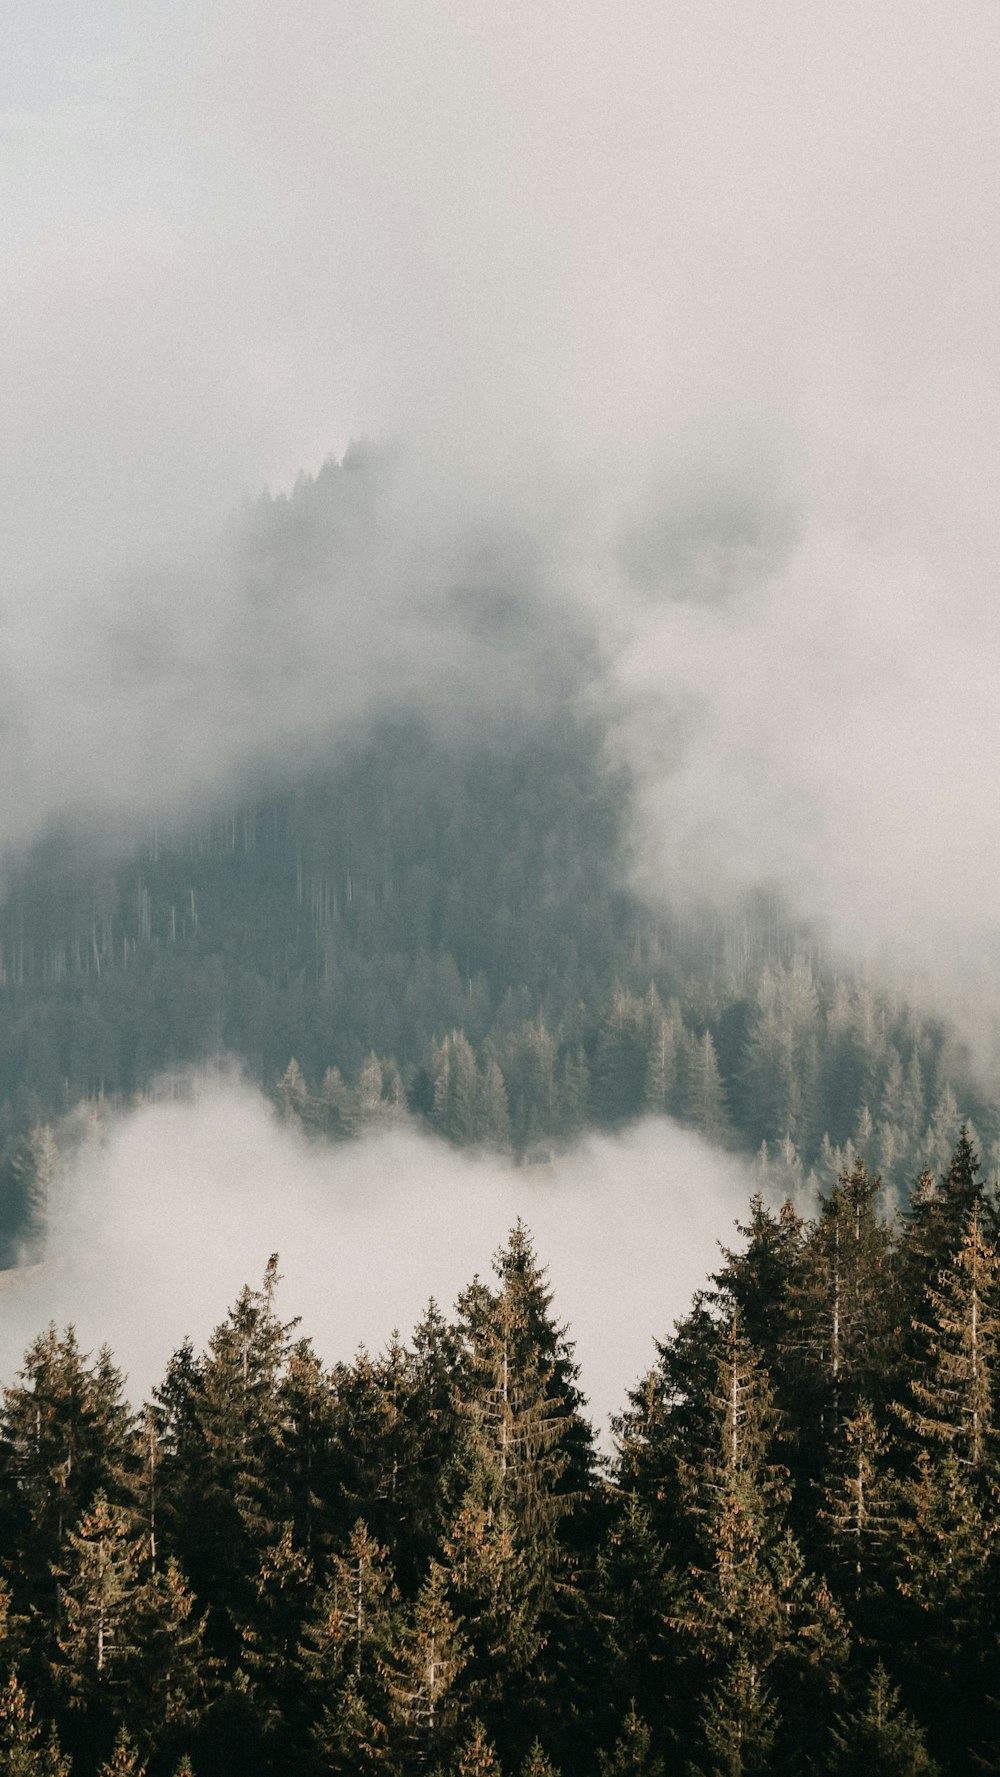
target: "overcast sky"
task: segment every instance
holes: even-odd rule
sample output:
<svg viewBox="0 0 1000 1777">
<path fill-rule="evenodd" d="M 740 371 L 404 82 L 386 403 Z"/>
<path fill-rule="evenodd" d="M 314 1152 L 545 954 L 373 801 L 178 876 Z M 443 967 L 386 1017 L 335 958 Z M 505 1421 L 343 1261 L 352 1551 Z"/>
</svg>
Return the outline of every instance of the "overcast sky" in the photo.
<svg viewBox="0 0 1000 1777">
<path fill-rule="evenodd" d="M 1000 13 L 991 2 L 692 0 L 297 0 L 282 9 L 257 1 L 7 0 L 0 67 L 4 572 L 4 708 L 23 808 L 44 811 L 86 777 L 111 782 L 115 746 L 148 761 L 195 703 L 192 660 L 224 677 L 230 632 L 213 618 L 210 535 L 243 496 L 285 485 L 360 434 L 403 436 L 415 464 L 405 562 L 422 540 L 491 513 L 543 536 L 554 592 L 573 597 L 601 637 L 609 708 L 642 775 L 644 880 L 676 891 L 772 873 L 851 942 L 963 942 L 995 933 L 1000 866 L 1000 728 L 993 711 L 1000 650 L 997 439 Z M 142 631 L 173 608 L 188 648 L 163 647 L 162 689 L 101 676 L 109 606 Z M 186 563 L 155 589 L 136 577 L 135 559 Z M 200 731 L 201 765 L 227 750 L 218 722 Z"/>
</svg>

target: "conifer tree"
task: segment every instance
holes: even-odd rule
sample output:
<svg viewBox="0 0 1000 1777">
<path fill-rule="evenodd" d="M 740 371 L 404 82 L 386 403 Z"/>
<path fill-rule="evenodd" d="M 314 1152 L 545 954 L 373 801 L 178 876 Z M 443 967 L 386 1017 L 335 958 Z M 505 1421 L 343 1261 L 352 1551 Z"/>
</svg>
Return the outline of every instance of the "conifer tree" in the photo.
<svg viewBox="0 0 1000 1777">
<path fill-rule="evenodd" d="M 665 1012 L 655 987 L 651 987 L 644 1003 L 646 1056 L 643 1108 L 646 1112 L 665 1114 L 675 1108 L 677 1093 L 679 1035 L 684 1032 L 678 1013 L 673 1017 Z"/>
<path fill-rule="evenodd" d="M 503 1075 L 498 1061 L 493 1053 L 486 1053 L 478 1074 L 475 1120 L 477 1138 L 487 1146 L 501 1152 L 508 1151 L 511 1141 L 511 1128 L 507 1093 Z"/>
<path fill-rule="evenodd" d="M 986 1231 L 984 1209 L 975 1202 L 967 1216 L 957 1249 L 926 1293 L 924 1311 L 915 1328 L 923 1348 L 910 1384 L 912 1409 L 907 1417 L 920 1437 L 953 1446 L 961 1461 L 974 1470 L 981 1470 L 992 1452 L 995 1430 L 995 1399 L 1000 1367 L 1000 1257 Z"/>
<path fill-rule="evenodd" d="M 147 1767 L 141 1761 L 134 1743 L 125 1728 L 121 1727 L 110 1759 L 104 1762 L 99 1769 L 98 1777 L 145 1777 Z"/>
<path fill-rule="evenodd" d="M 140 1580 L 141 1545 L 135 1536 L 130 1513 L 125 1507 L 111 1505 L 100 1492 L 76 1529 L 67 1533 L 66 1565 L 59 1574 L 63 1620 L 58 1632 L 60 1679 L 76 1702 L 85 1702 L 98 1687 L 108 1689 L 135 1654 L 133 1617 Z"/>
<path fill-rule="evenodd" d="M 769 1378 L 733 1319 L 719 1350 L 712 1403 L 715 1434 L 690 1472 L 688 1487 L 697 1524 L 698 1553 L 674 1606 L 673 1623 L 683 1648 L 717 1687 L 722 1700 L 738 1674 L 746 1711 L 765 1694 L 775 1674 L 783 1674 L 784 1693 L 797 1731 L 810 1719 L 847 1651 L 844 1620 L 825 1582 L 812 1580 L 783 1515 L 788 1498 L 787 1476 L 770 1458 L 775 1426 Z M 740 1711 L 731 1724 L 727 1715 L 718 1731 L 739 1734 Z"/>
<path fill-rule="evenodd" d="M 683 1113 L 706 1139 L 717 1144 L 728 1143 L 732 1133 L 729 1119 L 726 1094 L 711 1033 L 707 1029 L 699 1040 L 689 1036 L 685 1048 Z"/>
<path fill-rule="evenodd" d="M 618 983 L 613 990 L 610 1005 L 599 1026 L 593 1076 L 595 1100 L 603 1119 L 618 1122 L 635 1115 L 643 1108 L 647 1075 L 647 1054 L 649 1042 L 648 1014 L 643 1004 Z"/>
<path fill-rule="evenodd" d="M 45 1738 L 16 1671 L 12 1669 L 0 1691 L 0 1769 L 6 1777 L 69 1777 L 70 1761 L 61 1754 L 54 1730 Z"/>
<path fill-rule="evenodd" d="M 502 1777 L 502 1771 L 494 1749 L 487 1737 L 485 1728 L 480 1720 L 473 1720 L 467 1737 L 451 1769 L 455 1777 Z"/>
<path fill-rule="evenodd" d="M 879 1661 L 873 1673 L 862 1705 L 854 1710 L 837 1716 L 831 1730 L 830 1741 L 823 1768 L 833 1777 L 871 1777 L 874 1772 L 881 1777 L 937 1777 L 939 1767 L 927 1752 L 924 1734 L 914 1717 L 900 1706 L 900 1690 L 892 1686 L 884 1666 Z"/>
<path fill-rule="evenodd" d="M 213 1640 L 228 1639 L 229 1652 L 236 1652 L 242 1644 L 242 1628 L 253 1613 L 257 1579 L 266 1550 L 279 1541 L 289 1475 L 285 1459 L 287 1415 L 282 1386 L 287 1373 L 294 1322 L 282 1323 L 276 1314 L 277 1255 L 271 1256 L 259 1290 L 244 1289 L 224 1322 L 213 1332 L 205 1359 L 196 1364 L 185 1358 L 171 1371 L 168 1436 L 176 1447 L 167 1446 L 161 1468 L 161 1490 L 168 1497 L 173 1545 L 198 1595 L 212 1601 L 211 1629 Z"/>
<path fill-rule="evenodd" d="M 8 1523 L 8 1545 L 16 1548 L 15 1595 L 47 1613 L 52 1602 L 52 1570 L 58 1565 L 65 1535 L 102 1489 L 112 1498 L 126 1490 L 132 1451 L 132 1416 L 122 1397 L 122 1380 L 106 1348 L 91 1366 L 80 1351 L 72 1327 L 60 1339 L 53 1325 L 30 1346 L 16 1384 L 5 1390 L 0 1420 L 0 1496 Z"/>
<path fill-rule="evenodd" d="M 670 1647 L 666 1619 L 671 1597 L 670 1555 L 654 1533 L 648 1509 L 631 1491 L 618 1497 L 617 1508 L 596 1558 L 594 1579 L 588 1603 L 596 1622 L 597 1664 L 593 1690 L 620 1715 L 631 1699 L 643 1716 L 658 1727 L 666 1703 L 664 1673 L 669 1669 Z"/>
<path fill-rule="evenodd" d="M 959 1458 L 954 1447 L 927 1447 L 918 1454 L 914 1473 L 901 1482 L 896 1577 L 902 1607 L 894 1643 L 901 1677 L 907 1678 L 913 1694 L 927 1697 L 925 1721 L 934 1750 L 941 1735 L 948 1735 L 955 1751 L 975 1745 L 985 1731 L 986 1666 L 995 1626 L 994 1574 L 999 1523 L 995 1491 Z M 933 1673 L 933 1687 L 927 1687 L 927 1673 Z"/>
<path fill-rule="evenodd" d="M 891 1443 L 888 1433 L 879 1424 L 869 1403 L 861 1400 L 855 1413 L 843 1422 L 828 1459 L 818 1515 L 828 1543 L 826 1568 L 838 1578 L 840 1596 L 851 1599 L 854 1621 L 871 1624 L 871 1609 L 859 1618 L 861 1603 L 887 1584 L 887 1567 L 890 1539 L 895 1538 L 898 1514 L 895 1479 L 890 1463 Z"/>
<path fill-rule="evenodd" d="M 536 1738 L 526 1755 L 520 1770 L 519 1777 L 560 1777 L 560 1773 L 547 1757 L 541 1744 Z"/>
<path fill-rule="evenodd" d="M 950 1261 L 959 1244 L 971 1211 L 977 1207 L 983 1215 L 983 1229 L 987 1239 L 996 1232 L 980 1175 L 982 1163 L 964 1124 L 949 1162 L 937 1182 L 929 1170 L 924 1170 L 914 1185 L 908 1210 L 904 1213 L 898 1266 L 912 1315 L 919 1316 L 925 1291 L 936 1284 L 939 1272 Z"/>
<path fill-rule="evenodd" d="M 761 1680 L 759 1670 L 745 1652 L 741 1651 L 709 1691 L 701 1721 L 705 1747 L 704 1762 L 690 1766 L 691 1777 L 768 1777 L 775 1768 L 774 1749 L 780 1717 L 774 1698 Z"/>
<path fill-rule="evenodd" d="M 598 1777 L 667 1777 L 664 1760 L 652 1750 L 652 1736 L 647 1724 L 637 1713 L 633 1703 L 624 1717 L 621 1732 L 610 1752 L 598 1751 Z"/>
<path fill-rule="evenodd" d="M 808 1231 L 788 1287 L 787 1370 L 789 1385 L 799 1398 L 799 1413 L 815 1443 L 800 1443 L 799 1454 L 814 1469 L 821 1465 L 824 1444 L 862 1397 L 878 1402 L 886 1390 L 897 1349 L 899 1321 L 890 1265 L 890 1231 L 876 1214 L 875 1203 L 882 1183 L 858 1159 L 850 1173 L 842 1173 L 834 1190 L 821 1202 L 819 1217 Z"/>
<path fill-rule="evenodd" d="M 723 1248 L 724 1268 L 714 1276 L 714 1296 L 725 1313 L 737 1309 L 740 1325 L 748 1341 L 761 1352 L 768 1366 L 775 1366 L 788 1333 L 786 1294 L 800 1254 L 803 1236 L 802 1223 L 791 1202 L 785 1201 L 777 1215 L 769 1210 L 759 1192 L 752 1196 L 747 1224 L 737 1224 L 737 1232 L 745 1238 L 746 1245 L 739 1253 Z"/>
<path fill-rule="evenodd" d="M 467 1478 L 476 1477 L 477 1502 L 490 1517 L 505 1511 L 516 1543 L 542 1599 L 559 1558 L 558 1526 L 589 1481 L 592 1459 L 590 1429 L 582 1418 L 571 1349 L 550 1315 L 551 1297 L 527 1232 L 519 1222 L 494 1262 L 500 1289 L 493 1291 L 477 1281 L 459 1300 L 465 1357 L 458 1381 L 463 1427 L 458 1456 Z"/>
<path fill-rule="evenodd" d="M 333 1445 L 335 1426 L 335 1406 L 332 1386 L 309 1340 L 297 1340 L 288 1353 L 286 1366 L 278 1385 L 281 1420 L 281 1499 L 276 1501 L 276 1513 L 292 1526 L 293 1541 L 308 1561 L 314 1559 L 328 1544 L 330 1532 L 330 1495 L 332 1491 Z"/>
<path fill-rule="evenodd" d="M 176 1561 L 171 1556 L 156 1572 L 149 1575 L 134 1597 L 131 1615 L 135 1649 L 129 1680 L 129 1719 L 148 1741 L 160 1741 L 165 1735 L 175 1744 L 177 1736 L 197 1727 L 209 1705 L 217 1674 L 205 1646 L 207 1613 L 199 1611 L 197 1602 Z"/>
<path fill-rule="evenodd" d="M 471 1047 L 463 1032 L 453 1030 L 443 1041 L 435 1059 L 433 1119 L 439 1132 L 457 1145 L 469 1145 L 480 1139 L 482 1132 L 480 1118 L 481 1092 L 476 1060 Z"/>
<path fill-rule="evenodd" d="M 450 1750 L 461 1706 L 456 1686 L 468 1658 L 460 1626 L 448 1602 L 446 1570 L 432 1561 L 426 1582 L 395 1633 L 388 1657 L 381 1663 L 392 1713 L 394 1745 L 400 1759 L 418 1764 Z"/>
<path fill-rule="evenodd" d="M 390 1649 L 396 1592 L 386 1550 L 373 1539 L 365 1523 L 357 1521 L 345 1550 L 331 1558 L 328 1580 L 315 1602 L 312 1616 L 304 1628 L 298 1663 L 313 1706 L 312 1740 L 320 1756 L 331 1762 L 341 1758 L 347 1769 L 365 1770 L 378 1765 L 388 1741 L 388 1704 L 383 1671 Z"/>
<path fill-rule="evenodd" d="M 447 1573 L 449 1598 L 461 1622 L 467 1656 L 462 1689 L 491 1726 L 504 1720 L 504 1694 L 515 1674 L 528 1674 L 544 1639 L 539 1623 L 538 1597 L 525 1550 L 519 1546 L 512 1512 L 502 1497 L 496 1499 L 489 1485 L 479 1490 L 475 1477 L 443 1547 L 443 1564 Z"/>
</svg>

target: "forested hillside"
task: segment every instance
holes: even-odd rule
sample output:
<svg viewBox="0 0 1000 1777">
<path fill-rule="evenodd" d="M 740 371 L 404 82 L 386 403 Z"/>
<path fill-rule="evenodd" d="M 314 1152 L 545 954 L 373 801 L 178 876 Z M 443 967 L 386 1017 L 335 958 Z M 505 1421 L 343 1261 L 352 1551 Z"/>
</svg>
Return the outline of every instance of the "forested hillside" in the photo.
<svg viewBox="0 0 1000 1777">
<path fill-rule="evenodd" d="M 810 938 L 763 898 L 724 917 L 649 910 L 627 888 L 628 778 L 605 761 L 600 733 L 563 714 L 479 742 L 444 738 L 416 721 L 383 726 L 284 788 L 188 824 L 152 829 L 103 851 L 82 825 L 51 832 L 10 872 L 0 914 L 0 1085 L 5 1162 L 3 1231 L 10 1249 L 45 1183 L 38 1170 L 43 1131 L 80 1100 L 129 1101 L 164 1071 L 234 1055 L 309 1129 L 343 1138 L 380 1118 L 415 1115 L 458 1144 L 483 1143 L 533 1157 L 585 1130 L 664 1110 L 719 1141 L 758 1154 L 767 1188 L 795 1190 L 811 1169 L 827 1187 L 859 1148 L 900 1188 L 925 1164 L 941 1168 L 966 1115 L 993 1163 L 997 1123 L 952 1032 L 859 977 L 834 972 Z"/>
<path fill-rule="evenodd" d="M 1000 1277 L 996 1205 L 964 1133 L 940 1179 L 925 1174 L 904 1217 L 888 1216 L 880 1182 L 858 1160 L 807 1221 L 754 1199 L 738 1245 L 659 1351 L 617 1422 L 617 1453 L 608 1473 L 596 1459 L 572 1353 L 526 1230 L 518 1224 L 486 1281 L 471 1281 L 449 1321 L 432 1303 L 410 1339 L 327 1367 L 279 1308 L 277 1259 L 237 1301 L 200 1354 L 183 1344 L 147 1408 L 131 1411 L 110 1351 L 89 1356 L 53 1327 L 33 1343 L 0 1408 L 0 1764 L 12 1773 L 83 1777 L 318 1773 L 519 1777 L 749 1777 L 781 1770 L 790 1777 L 957 1777 L 999 1770 L 1000 1586 L 995 1530 L 1000 1468 Z"/>
<path fill-rule="evenodd" d="M 629 781 L 605 763 L 598 733 L 562 716 L 500 741 L 448 743 L 417 723 L 385 727 L 289 788 L 181 828 L 144 831 L 124 855 L 97 851 L 86 833 L 68 827 L 48 835 L 13 872 L 0 913 L 0 1070 L 6 1150 L 6 1233 L 10 1241 L 24 1221 L 34 1163 L 30 1134 L 85 1098 L 123 1100 L 148 1088 L 158 1071 L 235 1055 L 310 1128 L 345 1137 L 379 1117 L 416 1114 L 457 1143 L 486 1143 L 530 1156 L 585 1129 L 660 1110 L 689 1121 L 712 1139 L 759 1152 L 769 1182 L 792 1189 L 811 1168 L 829 1185 L 853 1143 L 901 1185 L 923 1164 L 941 1167 L 965 1113 L 992 1154 L 996 1112 L 975 1090 L 967 1061 L 948 1029 L 880 993 L 869 980 L 835 975 L 807 939 L 765 902 L 743 905 L 728 918 L 681 919 L 647 909 L 624 887 Z"/>
</svg>

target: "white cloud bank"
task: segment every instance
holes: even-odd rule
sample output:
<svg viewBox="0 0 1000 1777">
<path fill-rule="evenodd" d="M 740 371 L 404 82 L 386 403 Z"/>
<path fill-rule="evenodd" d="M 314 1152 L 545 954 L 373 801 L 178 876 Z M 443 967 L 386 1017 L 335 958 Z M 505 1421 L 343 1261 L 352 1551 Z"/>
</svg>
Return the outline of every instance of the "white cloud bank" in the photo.
<svg viewBox="0 0 1000 1777">
<path fill-rule="evenodd" d="M 136 1402 L 160 1380 L 172 1352 L 188 1333 L 200 1348 L 246 1281 L 257 1286 L 270 1252 L 281 1253 L 281 1313 L 297 1315 L 326 1363 L 350 1358 L 361 1343 L 379 1350 L 395 1326 L 406 1337 L 433 1294 L 446 1313 L 473 1274 L 490 1275 L 490 1260 L 518 1216 L 524 1217 L 549 1272 L 556 1315 L 568 1322 L 595 1420 L 623 1406 L 626 1391 L 651 1365 L 654 1337 L 664 1337 L 718 1259 L 717 1241 L 728 1241 L 752 1188 L 746 1165 L 712 1150 L 693 1134 L 661 1120 L 641 1124 L 620 1138 L 594 1137 L 547 1168 L 523 1168 L 462 1152 L 405 1129 L 344 1146 L 313 1145 L 279 1122 L 265 1101 L 247 1085 L 226 1082 L 199 1089 L 191 1101 L 152 1104 L 112 1117 L 100 1138 L 83 1148 L 53 1196 L 48 1251 L 40 1265 L 3 1276 L 0 1376 L 9 1383 L 29 1342 L 47 1322 L 74 1323 L 85 1350 L 109 1342 Z"/>
</svg>

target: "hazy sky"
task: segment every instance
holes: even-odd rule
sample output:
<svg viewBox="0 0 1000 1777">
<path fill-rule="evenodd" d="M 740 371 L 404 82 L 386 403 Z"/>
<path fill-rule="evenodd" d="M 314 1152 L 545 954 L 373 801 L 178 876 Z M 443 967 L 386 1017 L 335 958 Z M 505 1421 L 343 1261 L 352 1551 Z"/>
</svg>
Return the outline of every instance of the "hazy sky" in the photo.
<svg viewBox="0 0 1000 1777">
<path fill-rule="evenodd" d="M 92 788 L 133 800 L 173 771 L 184 788 L 248 742 L 258 695 L 264 733 L 315 721 L 318 696 L 375 695 L 394 672 L 438 674 L 440 630 L 397 643 L 451 536 L 486 524 L 533 538 L 548 597 L 572 600 L 600 639 L 603 696 L 642 775 L 645 881 L 681 889 L 776 874 L 850 942 L 960 944 L 995 933 L 1000 847 L 1000 726 L 991 713 L 1000 654 L 997 576 L 1000 11 L 991 3 L 758 0 L 510 0 L 300 0 L 293 4 L 7 0 L 0 63 L 4 581 L 1 693 L 10 789 L 0 817 L 14 826 Z M 284 484 L 364 432 L 408 441 L 407 496 L 355 591 L 337 575 L 272 629 L 234 696 L 229 572 L 208 538 L 242 496 Z M 309 671 L 302 657 L 341 659 L 345 629 L 357 644 L 339 678 Z M 323 647 L 302 640 L 318 610 Z"/>
</svg>

